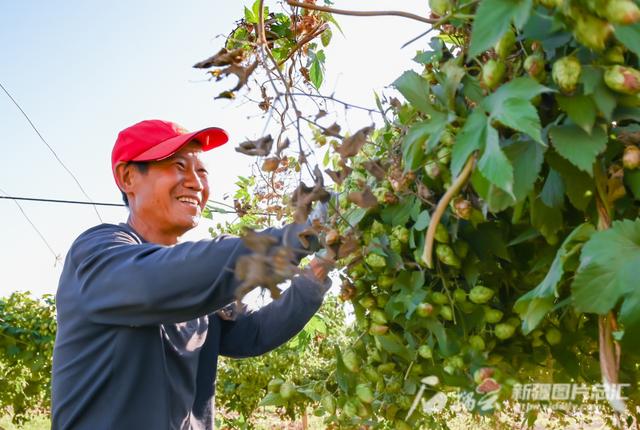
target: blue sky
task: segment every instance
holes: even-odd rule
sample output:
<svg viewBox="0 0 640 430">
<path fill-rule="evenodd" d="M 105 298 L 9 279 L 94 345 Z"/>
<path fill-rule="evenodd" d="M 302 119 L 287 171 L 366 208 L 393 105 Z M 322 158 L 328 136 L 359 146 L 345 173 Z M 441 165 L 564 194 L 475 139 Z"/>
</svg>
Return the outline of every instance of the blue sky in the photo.
<svg viewBox="0 0 640 430">
<path fill-rule="evenodd" d="M 190 129 L 219 125 L 229 131 L 231 143 L 207 154 L 212 183 L 212 199 L 221 200 L 224 193 L 233 191 L 235 178 L 248 172 L 252 159 L 233 151 L 234 144 L 249 138 L 260 138 L 265 122 L 253 107 L 241 101 L 214 101 L 213 97 L 230 84 L 206 82 L 204 72 L 190 68 L 193 64 L 215 53 L 223 45 L 223 38 L 242 15 L 242 2 L 149 0 L 105 2 L 72 0 L 0 2 L 0 38 L 3 48 L 0 63 L 0 82 L 10 91 L 66 165 L 72 170 L 93 201 L 120 202 L 120 196 L 110 173 L 110 152 L 118 131 L 142 119 L 159 118 L 176 121 Z M 355 103 L 374 107 L 372 89 L 380 91 L 413 64 L 409 61 L 426 40 L 399 51 L 402 44 L 426 29 L 423 24 L 393 17 L 373 18 L 337 17 L 346 36 L 334 33 L 334 42 L 327 53 L 327 75 L 323 90 Z M 0 188 L 11 195 L 74 200 L 86 200 L 72 178 L 65 172 L 4 93 L 0 93 L 0 127 L 3 167 L 0 171 Z M 0 199 L 0 297 L 16 290 L 30 290 L 38 294 L 55 292 L 61 267 L 24 218 L 13 202 Z M 92 207 L 23 202 L 22 207 L 62 258 L 76 235 L 100 222 Z M 414 0 L 399 2 L 375 0 L 364 3 L 367 9 L 400 9 L 427 16 L 427 2 Z M 126 221 L 126 210 L 99 208 L 104 222 Z M 354 129 L 370 122 L 369 118 L 354 113 L 340 120 L 343 126 Z M 363 3 L 356 0 L 337 0 L 335 7 L 363 10 Z M 190 235 L 190 239 L 206 237 L 207 222 Z"/>
</svg>

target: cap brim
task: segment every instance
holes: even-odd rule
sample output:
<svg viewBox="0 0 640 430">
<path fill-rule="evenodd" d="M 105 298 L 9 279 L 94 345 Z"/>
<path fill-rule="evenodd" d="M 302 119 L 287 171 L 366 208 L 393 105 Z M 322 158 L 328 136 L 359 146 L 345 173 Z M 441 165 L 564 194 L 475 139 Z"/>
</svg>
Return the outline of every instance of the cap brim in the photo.
<svg viewBox="0 0 640 430">
<path fill-rule="evenodd" d="M 202 145 L 202 150 L 207 151 L 222 145 L 226 143 L 229 139 L 225 130 L 215 127 L 211 127 L 194 132 L 173 137 L 162 142 L 135 157 L 130 161 L 152 161 L 161 160 L 170 157 L 186 144 L 195 139 Z"/>
</svg>

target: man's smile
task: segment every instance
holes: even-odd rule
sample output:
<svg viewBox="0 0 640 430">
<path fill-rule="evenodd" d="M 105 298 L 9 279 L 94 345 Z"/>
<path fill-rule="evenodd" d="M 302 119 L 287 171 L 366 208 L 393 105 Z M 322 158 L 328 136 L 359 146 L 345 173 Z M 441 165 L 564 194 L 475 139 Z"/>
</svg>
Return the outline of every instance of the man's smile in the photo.
<svg viewBox="0 0 640 430">
<path fill-rule="evenodd" d="M 187 204 L 191 206 L 200 207 L 200 199 L 196 197 L 186 196 L 181 196 L 177 198 L 180 202 Z"/>
</svg>

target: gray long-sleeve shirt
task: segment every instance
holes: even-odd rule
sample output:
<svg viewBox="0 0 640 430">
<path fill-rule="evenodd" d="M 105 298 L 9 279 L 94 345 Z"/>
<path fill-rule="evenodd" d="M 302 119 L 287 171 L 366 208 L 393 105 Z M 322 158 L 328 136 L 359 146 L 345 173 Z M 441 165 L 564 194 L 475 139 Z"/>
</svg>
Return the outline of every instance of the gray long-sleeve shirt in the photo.
<svg viewBox="0 0 640 430">
<path fill-rule="evenodd" d="M 213 406 L 217 359 L 220 354 L 233 357 L 248 357 L 262 354 L 282 344 L 299 332 L 320 306 L 326 287 L 305 276 L 297 276 L 280 299 L 253 313 L 241 315 L 236 320 L 223 320 L 214 312 L 233 301 L 237 283 L 233 271 L 237 257 L 249 252 L 238 238 L 224 237 L 213 240 L 181 243 L 170 247 L 147 243 L 126 224 L 115 225 L 103 224 L 85 232 L 76 239 L 67 256 L 57 292 L 58 331 L 54 350 L 52 389 L 52 429 L 137 429 L 213 429 Z M 298 245 L 297 234 L 304 226 L 292 225 L 280 230 L 272 229 L 267 232 L 283 243 L 294 246 Z"/>
</svg>

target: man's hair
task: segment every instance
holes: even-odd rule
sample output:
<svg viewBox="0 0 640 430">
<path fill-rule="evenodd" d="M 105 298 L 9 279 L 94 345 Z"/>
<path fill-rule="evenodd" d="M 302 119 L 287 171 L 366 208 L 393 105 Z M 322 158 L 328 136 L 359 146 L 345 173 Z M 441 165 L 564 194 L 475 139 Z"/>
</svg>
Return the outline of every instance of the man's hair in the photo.
<svg viewBox="0 0 640 430">
<path fill-rule="evenodd" d="M 136 167 L 138 171 L 142 174 L 146 174 L 148 172 L 149 166 L 149 162 L 133 161 L 127 163 L 128 165 L 132 165 Z M 129 207 L 129 204 L 127 196 L 125 192 L 121 190 L 122 198 L 124 203 L 126 207 Z"/>
</svg>

